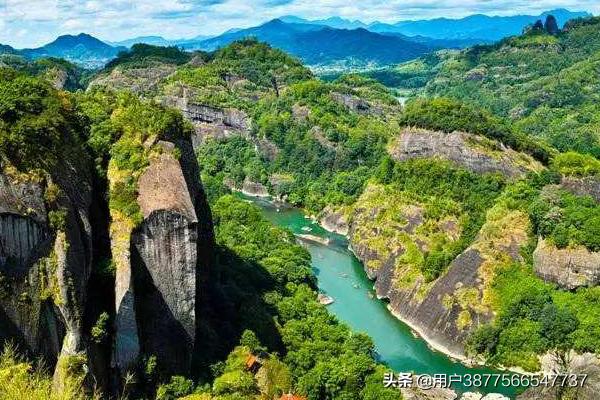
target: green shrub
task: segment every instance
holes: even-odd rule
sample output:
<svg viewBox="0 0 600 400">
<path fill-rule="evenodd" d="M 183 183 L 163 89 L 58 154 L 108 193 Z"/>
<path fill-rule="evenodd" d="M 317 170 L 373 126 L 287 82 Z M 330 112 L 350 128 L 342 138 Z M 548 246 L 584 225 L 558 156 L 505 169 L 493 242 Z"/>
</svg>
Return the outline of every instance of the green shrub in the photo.
<svg viewBox="0 0 600 400">
<path fill-rule="evenodd" d="M 194 382 L 182 376 L 172 376 L 170 382 L 165 384 L 160 385 L 157 390 L 156 397 L 157 400 L 176 400 L 192 393 L 194 388 Z"/>
</svg>

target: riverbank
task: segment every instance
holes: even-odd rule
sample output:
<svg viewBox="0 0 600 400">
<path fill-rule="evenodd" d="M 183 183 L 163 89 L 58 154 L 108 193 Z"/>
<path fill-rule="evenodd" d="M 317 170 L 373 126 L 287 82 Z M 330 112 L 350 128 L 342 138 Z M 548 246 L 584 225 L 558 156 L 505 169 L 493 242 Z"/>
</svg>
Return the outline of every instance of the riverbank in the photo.
<svg viewBox="0 0 600 400">
<path fill-rule="evenodd" d="M 311 218 L 299 209 L 272 202 L 262 198 L 249 198 L 242 196 L 246 200 L 251 201 L 261 208 L 264 216 L 275 225 L 288 229 L 297 235 L 309 232 L 313 235 L 329 238 L 331 242 L 327 245 L 311 241 L 300 241 L 310 254 L 312 267 L 316 277 L 319 291 L 336 300 L 328 306 L 329 312 L 351 327 L 354 332 L 363 332 L 372 339 L 380 361 L 396 372 L 411 372 L 415 375 L 456 374 L 463 376 L 478 374 L 498 374 L 499 370 L 489 368 L 481 364 L 474 365 L 466 360 L 460 360 L 452 354 L 447 354 L 441 348 L 436 348 L 412 327 L 405 323 L 389 310 L 385 301 L 378 299 L 373 288 L 373 281 L 368 278 L 364 266 L 348 247 L 348 241 L 345 236 L 328 232 L 317 222 L 315 217 Z M 489 387 L 478 388 L 482 394 L 500 393 L 513 399 L 517 396 L 516 387 Z M 453 385 L 459 396 L 474 389 L 460 383 Z"/>
</svg>

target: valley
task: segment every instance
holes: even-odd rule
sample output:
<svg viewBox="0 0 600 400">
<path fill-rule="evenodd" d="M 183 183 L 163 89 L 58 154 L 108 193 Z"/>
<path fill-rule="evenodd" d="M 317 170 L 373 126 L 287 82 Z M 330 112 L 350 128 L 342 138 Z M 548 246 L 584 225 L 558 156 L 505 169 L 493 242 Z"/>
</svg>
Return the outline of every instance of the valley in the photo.
<svg viewBox="0 0 600 400">
<path fill-rule="evenodd" d="M 594 399 L 600 384 L 600 174 L 596 60 L 600 51 L 600 18 L 583 15 L 569 22 L 545 14 L 519 35 L 454 51 L 425 39 L 373 32 L 356 21 L 275 19 L 248 32 L 238 30 L 178 47 L 125 42 L 123 48 L 110 46 L 87 35 L 65 37 L 30 53 L 8 50 L 0 60 L 0 338 L 0 398 L 76 400 L 103 398 L 214 400 L 305 399 L 309 400 Z M 585 386 L 485 387 L 480 390 L 461 384 L 428 390 L 388 387 L 382 383 L 390 369 L 396 373 L 453 374 L 516 372 L 515 376 L 586 374 Z M 377 65 L 376 71 L 319 78 L 314 66 L 328 67 L 356 58 L 358 66 Z M 74 64 L 82 54 L 96 64 L 93 71 Z M 166 44 L 155 36 L 146 40 Z"/>
</svg>

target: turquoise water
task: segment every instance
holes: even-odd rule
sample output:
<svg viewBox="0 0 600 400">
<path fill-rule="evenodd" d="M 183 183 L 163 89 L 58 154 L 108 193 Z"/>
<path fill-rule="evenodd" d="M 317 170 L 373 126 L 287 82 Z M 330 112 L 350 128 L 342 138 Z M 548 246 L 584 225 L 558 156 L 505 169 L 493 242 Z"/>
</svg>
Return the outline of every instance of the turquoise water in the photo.
<svg viewBox="0 0 600 400">
<path fill-rule="evenodd" d="M 264 200 L 252 198 L 252 202 L 261 208 L 265 217 L 276 225 L 287 228 L 298 234 L 302 233 L 326 237 L 332 240 L 328 246 L 310 242 L 304 244 L 312 257 L 312 266 L 317 277 L 320 291 L 336 300 L 327 308 L 356 332 L 364 332 L 373 339 L 380 360 L 396 372 L 413 372 L 419 374 L 488 374 L 501 372 L 479 367 L 467 367 L 428 347 L 427 343 L 413 334 L 408 326 L 394 317 L 386 307 L 386 303 L 376 298 L 372 289 L 373 284 L 367 277 L 360 262 L 347 248 L 347 240 L 342 236 L 330 233 L 304 216 L 300 210 L 291 208 L 283 208 L 279 210 L 271 203 Z M 482 393 L 497 392 L 514 398 L 517 388 L 495 387 L 488 387 L 477 390 Z M 460 386 L 455 386 L 457 392 L 477 391 Z"/>
</svg>

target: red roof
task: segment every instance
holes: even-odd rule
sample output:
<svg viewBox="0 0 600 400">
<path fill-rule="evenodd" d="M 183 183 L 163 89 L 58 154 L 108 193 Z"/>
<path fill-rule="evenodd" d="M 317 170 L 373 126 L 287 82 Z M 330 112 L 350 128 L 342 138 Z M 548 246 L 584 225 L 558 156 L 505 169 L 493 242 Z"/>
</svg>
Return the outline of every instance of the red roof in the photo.
<svg viewBox="0 0 600 400">
<path fill-rule="evenodd" d="M 253 367 L 258 361 L 257 357 L 253 355 L 249 355 L 247 359 L 245 364 L 248 369 Z"/>
</svg>

